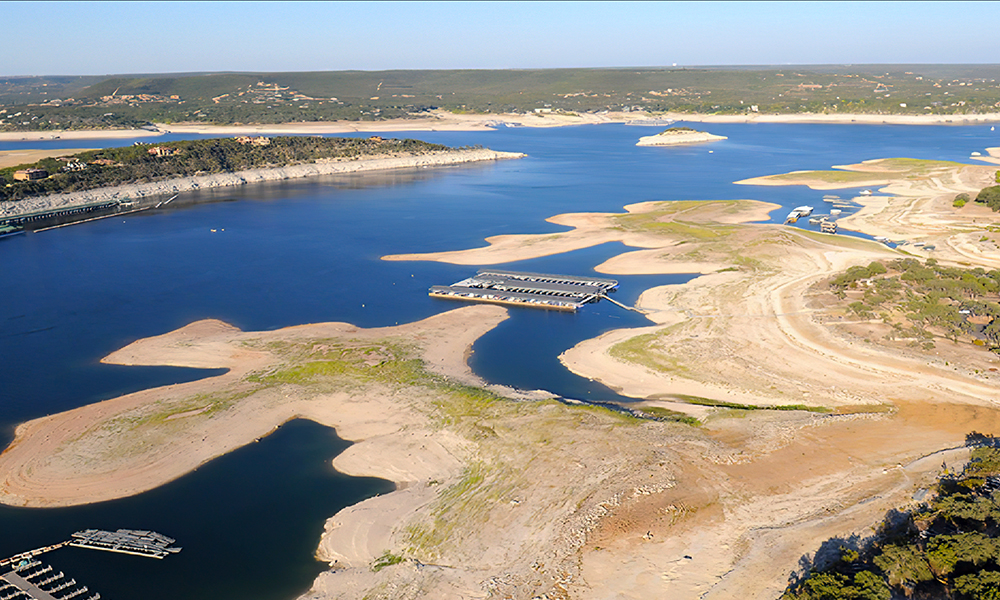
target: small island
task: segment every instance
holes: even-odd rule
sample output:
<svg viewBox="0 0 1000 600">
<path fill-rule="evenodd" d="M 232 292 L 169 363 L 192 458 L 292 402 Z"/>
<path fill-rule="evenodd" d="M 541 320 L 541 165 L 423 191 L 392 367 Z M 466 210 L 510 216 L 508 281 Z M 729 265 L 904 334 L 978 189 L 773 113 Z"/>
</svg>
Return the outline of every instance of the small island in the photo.
<svg viewBox="0 0 1000 600">
<path fill-rule="evenodd" d="M 696 130 L 686 127 L 673 127 L 667 129 L 660 133 L 652 136 L 645 136 L 640 138 L 636 145 L 639 146 L 654 146 L 690 144 L 729 139 L 725 136 L 720 136 L 701 131 Z"/>
</svg>

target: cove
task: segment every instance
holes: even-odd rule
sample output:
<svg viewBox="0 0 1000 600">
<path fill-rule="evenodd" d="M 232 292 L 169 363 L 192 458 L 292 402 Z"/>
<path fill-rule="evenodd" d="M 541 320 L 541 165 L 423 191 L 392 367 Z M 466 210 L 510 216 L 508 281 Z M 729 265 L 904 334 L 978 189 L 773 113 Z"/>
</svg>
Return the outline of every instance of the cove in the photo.
<svg viewBox="0 0 1000 600">
<path fill-rule="evenodd" d="M 306 420 L 293 420 L 262 440 L 231 452 L 170 483 L 135 497 L 77 507 L 48 509 L 0 508 L 0 556 L 7 556 L 67 539 L 72 532 L 86 528 L 111 529 L 151 529 L 175 538 L 183 550 L 162 560 L 67 547 L 43 555 L 40 559 L 109 599 L 142 598 L 148 600 L 216 600 L 222 598 L 290 598 L 304 593 L 326 565 L 314 559 L 325 520 L 340 509 L 377 494 L 391 493 L 395 485 L 383 479 L 344 476 L 334 470 L 329 461 L 350 446 L 330 429 Z"/>
</svg>

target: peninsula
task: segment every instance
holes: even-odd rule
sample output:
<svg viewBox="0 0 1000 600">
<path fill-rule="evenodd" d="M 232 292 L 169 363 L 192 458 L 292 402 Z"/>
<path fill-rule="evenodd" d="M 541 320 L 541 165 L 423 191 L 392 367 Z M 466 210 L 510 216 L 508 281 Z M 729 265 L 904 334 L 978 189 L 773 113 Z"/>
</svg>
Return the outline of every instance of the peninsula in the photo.
<svg viewBox="0 0 1000 600">
<path fill-rule="evenodd" d="M 637 301 L 651 322 L 642 328 L 614 330 L 569 349 L 560 358 L 569 369 L 638 399 L 624 412 L 486 385 L 465 364 L 474 341 L 507 318 L 507 310 L 490 304 L 465 307 L 409 324 L 368 330 L 346 323 L 321 323 L 254 333 L 209 319 L 133 343 L 104 358 L 108 364 L 228 368 L 221 376 L 139 392 L 23 423 L 0 459 L 0 502 L 24 506 L 64 506 L 116 498 L 152 489 L 295 418 L 314 419 L 356 443 L 334 461 L 341 472 L 390 478 L 398 491 L 363 501 L 329 518 L 317 555 L 332 565 L 315 582 L 306 599 L 355 598 L 393 590 L 393 598 L 455 597 L 566 598 L 649 597 L 774 599 L 802 558 L 831 536 L 867 535 L 885 513 L 933 486 L 942 464 L 966 460 L 969 431 L 1000 431 L 998 358 L 970 335 L 954 335 L 882 293 L 894 285 L 930 296 L 910 276 L 951 289 L 968 280 L 977 302 L 996 302 L 1000 236 L 995 212 L 975 202 L 957 208 L 954 197 L 995 184 L 996 166 L 887 158 L 839 169 L 772 176 L 771 183 L 845 189 L 878 184 L 883 194 L 856 198 L 863 208 L 840 222 L 865 233 L 932 242 L 936 251 L 912 244 L 903 253 L 870 240 L 758 222 L 777 206 L 752 200 L 644 202 L 615 213 L 572 213 L 549 217 L 565 231 L 496 236 L 482 248 L 383 257 L 387 260 L 428 260 L 483 266 L 545 256 L 616 241 L 632 248 L 596 267 L 606 275 L 701 273 L 687 284 L 652 287 Z M 866 313 L 891 312 L 889 320 Z"/>
<path fill-rule="evenodd" d="M 727 137 L 713 134 L 684 127 L 672 127 L 656 135 L 641 137 L 636 144 L 638 146 L 658 146 L 691 144 L 729 139 Z"/>
<path fill-rule="evenodd" d="M 464 360 L 474 340 L 506 318 L 506 309 L 485 305 L 465 307 L 411 324 L 368 330 L 343 323 L 306 325 L 267 332 L 243 332 L 218 321 L 200 321 L 154 338 L 139 340 L 105 358 L 106 363 L 229 368 L 223 376 L 136 393 L 24 423 L 0 460 L 0 501 L 25 506 L 69 505 L 121 497 L 164 483 L 297 417 L 323 422 L 357 443 L 334 461 L 343 473 L 391 478 L 400 489 L 345 509 L 329 520 L 317 555 L 337 566 L 319 576 L 307 598 L 353 598 L 387 588 L 410 590 L 395 597 L 471 597 L 487 589 L 493 597 L 642 597 L 777 598 L 800 557 L 831 536 L 867 531 L 888 510 L 932 484 L 942 461 L 962 460 L 964 436 L 971 430 L 998 430 L 996 357 L 980 346 L 932 333 L 915 345 L 870 334 L 825 284 L 850 267 L 899 259 L 900 253 L 874 241 L 758 223 L 775 205 L 738 201 L 643 202 L 618 213 L 559 214 L 549 221 L 568 227 L 565 232 L 498 236 L 481 249 L 387 257 L 392 260 L 434 260 L 460 264 L 497 264 L 618 241 L 634 248 L 597 267 L 603 274 L 703 273 L 687 284 L 647 289 L 638 302 L 651 321 L 647 327 L 609 332 L 566 351 L 561 359 L 574 372 L 604 382 L 639 400 L 628 414 L 556 401 L 548 394 L 488 387 L 468 370 Z M 858 200 L 890 226 L 936 236 L 939 260 L 995 268 L 999 263 L 992 210 L 971 204 L 955 210 L 952 196 L 993 182 L 995 166 L 892 164 L 900 193 L 890 203 L 879 197 Z"/>
<path fill-rule="evenodd" d="M 259 182 L 366 171 L 456 164 L 524 157 L 521 153 L 499 152 L 481 148 L 456 149 L 415 140 L 384 139 L 377 136 L 365 138 L 281 137 L 242 137 L 146 144 L 79 152 L 62 156 L 49 156 L 34 162 L 0 169 L 0 180 L 8 184 L 0 188 L 0 216 L 11 216 L 40 211 L 61 209 L 97 202 L 105 202 L 126 197 L 136 201 L 146 197 L 210 188 L 242 185 Z"/>
</svg>

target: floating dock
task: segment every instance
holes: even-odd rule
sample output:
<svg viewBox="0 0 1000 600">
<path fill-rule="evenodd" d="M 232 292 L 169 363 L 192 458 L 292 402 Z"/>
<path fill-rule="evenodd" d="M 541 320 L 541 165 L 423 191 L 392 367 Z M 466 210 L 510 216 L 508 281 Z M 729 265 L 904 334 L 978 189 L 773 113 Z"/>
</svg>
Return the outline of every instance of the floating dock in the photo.
<svg viewBox="0 0 1000 600">
<path fill-rule="evenodd" d="M 170 547 L 176 540 L 155 532 L 140 530 L 120 529 L 114 532 L 93 529 L 89 529 L 72 534 L 73 539 L 68 542 L 69 546 L 144 556 L 161 559 L 170 554 L 180 552 L 181 548 Z"/>
<path fill-rule="evenodd" d="M 569 311 L 576 311 L 585 304 L 595 301 L 617 288 L 618 284 L 616 280 L 597 278 L 484 269 L 479 271 L 476 275 L 449 286 L 432 286 L 429 291 L 430 297 L 467 301 L 492 303 Z"/>
<path fill-rule="evenodd" d="M 103 210 L 107 210 L 117 208 L 121 204 L 119 200 L 115 200 L 98 202 L 63 208 L 50 209 L 31 212 L 0 219 L 0 226 L 14 226 L 23 225 L 43 220 L 64 217 L 74 216 Z"/>
</svg>

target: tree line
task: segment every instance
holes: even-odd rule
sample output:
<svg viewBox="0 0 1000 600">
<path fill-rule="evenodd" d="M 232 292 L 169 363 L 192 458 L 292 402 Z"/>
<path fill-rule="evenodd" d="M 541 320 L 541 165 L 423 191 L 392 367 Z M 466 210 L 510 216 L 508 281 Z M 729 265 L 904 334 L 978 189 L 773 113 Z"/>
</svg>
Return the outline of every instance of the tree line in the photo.
<svg viewBox="0 0 1000 600">
<path fill-rule="evenodd" d="M 889 600 L 893 598 L 931 598 L 943 600 L 1000 600 L 1000 453 L 996 438 L 972 432 L 967 437 L 967 444 L 973 446 L 970 463 L 958 474 L 946 473 L 939 478 L 932 499 L 907 512 L 889 511 L 872 539 L 837 538 L 826 541 L 785 592 L 781 600 Z"/>
<path fill-rule="evenodd" d="M 956 341 L 961 338 L 971 339 L 973 343 L 1000 353 L 1000 270 L 970 269 L 943 266 L 934 259 L 928 259 L 923 263 L 913 257 L 883 263 L 877 261 L 865 266 L 853 267 L 829 281 L 829 288 L 841 299 L 846 298 L 849 291 L 862 296 L 846 307 L 861 318 L 879 318 L 892 327 L 888 338 L 911 338 L 929 348 L 933 346 L 931 329 Z M 980 324 L 971 321 L 969 317 L 979 317 Z"/>
<path fill-rule="evenodd" d="M 178 141 L 159 144 L 146 144 L 89 151 L 65 157 L 45 159 L 32 164 L 0 169 L 0 200 L 18 200 L 34 196 L 161 180 L 168 178 L 302 164 L 324 159 L 356 159 L 391 154 L 415 155 L 451 150 L 447 146 L 408 139 L 299 137 L 271 137 L 268 144 L 241 143 L 235 138 Z M 30 181 L 15 181 L 14 172 L 29 168 L 43 169 L 49 173 L 48 178 Z M 164 148 L 160 156 L 149 153 L 153 147 Z"/>
</svg>

